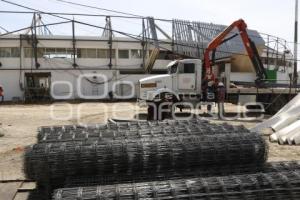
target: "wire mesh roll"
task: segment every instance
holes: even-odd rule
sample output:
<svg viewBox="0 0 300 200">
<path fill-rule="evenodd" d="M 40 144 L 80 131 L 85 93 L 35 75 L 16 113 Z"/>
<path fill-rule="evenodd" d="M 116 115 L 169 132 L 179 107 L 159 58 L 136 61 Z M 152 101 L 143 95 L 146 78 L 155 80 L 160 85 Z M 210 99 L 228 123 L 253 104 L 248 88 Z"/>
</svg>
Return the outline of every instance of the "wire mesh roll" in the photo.
<svg viewBox="0 0 300 200">
<path fill-rule="evenodd" d="M 37 144 L 27 150 L 25 156 L 25 173 L 28 178 L 42 181 L 52 179 L 59 179 L 77 175 L 100 175 L 125 174 L 134 176 L 135 172 L 154 173 L 163 172 L 174 169 L 191 169 L 197 167 L 204 167 L 216 165 L 254 164 L 258 165 L 262 165 L 265 161 L 267 157 L 267 147 L 265 141 L 259 134 L 251 133 L 245 134 L 235 134 L 213 135 L 162 138 L 153 138 L 145 140 L 123 140 L 90 142 L 42 144 Z"/>
<path fill-rule="evenodd" d="M 226 124 L 211 124 L 206 121 L 200 120 L 192 120 L 192 122 L 184 121 L 151 122 L 143 122 L 127 123 L 123 124 L 121 123 L 112 125 L 104 125 L 100 127 L 92 126 L 88 126 L 84 128 L 78 128 L 74 129 L 70 128 L 64 128 L 59 131 L 55 127 L 52 131 L 46 130 L 48 131 L 40 131 L 38 135 L 39 143 L 62 142 L 74 141 L 95 140 L 115 140 L 134 139 L 154 137 L 163 137 L 185 135 L 199 135 L 210 134 L 243 133 L 250 133 L 244 126 L 234 126 Z"/>
<path fill-rule="evenodd" d="M 157 181 L 172 180 L 176 179 L 204 177 L 215 176 L 220 176 L 235 175 L 256 173 L 261 172 L 267 173 L 274 172 L 293 171 L 300 170 L 300 161 L 291 161 L 289 162 L 271 162 L 267 163 L 263 166 L 251 165 L 252 164 L 242 165 L 234 165 L 236 166 L 229 165 L 211 166 L 207 168 L 204 167 L 190 170 L 167 171 L 163 173 L 151 174 L 140 173 L 136 173 L 134 177 L 129 175 L 117 176 L 112 175 L 98 176 L 84 176 L 68 177 L 65 182 L 64 187 L 81 187 L 103 185 L 105 185 L 131 183 Z"/>
<path fill-rule="evenodd" d="M 266 173 L 260 173 L 234 176 L 212 177 L 205 178 L 183 179 L 163 181 L 110 185 L 73 188 L 66 188 L 55 190 L 53 194 L 53 200 L 68 200 L 72 199 L 83 200 L 114 199 L 138 200 L 139 199 L 199 199 L 208 200 L 206 199 L 219 200 L 241 200 L 239 199 L 255 200 L 259 199 L 270 200 L 276 199 L 293 200 L 300 199 L 300 171 L 284 171 L 286 172 Z"/>
<path fill-rule="evenodd" d="M 153 121 L 137 121 L 123 122 L 119 122 L 113 123 L 109 121 L 105 124 L 81 125 L 75 125 L 53 126 L 43 126 L 38 129 L 39 134 L 50 133 L 64 132 L 72 131 L 77 130 L 95 130 L 93 129 L 104 130 L 108 129 L 113 130 L 122 130 L 141 129 L 154 127 L 161 126 L 174 126 L 181 125 L 200 124 L 198 123 L 204 124 L 208 124 L 207 120 L 198 119 L 194 118 L 195 119 L 187 120 L 175 120 Z"/>
</svg>

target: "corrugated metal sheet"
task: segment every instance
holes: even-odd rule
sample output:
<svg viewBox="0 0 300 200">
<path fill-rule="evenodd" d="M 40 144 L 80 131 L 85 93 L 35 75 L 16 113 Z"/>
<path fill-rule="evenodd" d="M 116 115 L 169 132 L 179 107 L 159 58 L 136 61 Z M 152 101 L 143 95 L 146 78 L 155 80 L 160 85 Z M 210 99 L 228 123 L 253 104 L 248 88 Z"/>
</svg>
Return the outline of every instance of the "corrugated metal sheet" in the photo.
<svg viewBox="0 0 300 200">
<path fill-rule="evenodd" d="M 203 59 L 203 50 L 207 47 L 208 43 L 226 28 L 228 26 L 201 22 L 192 22 L 183 20 L 173 19 L 173 31 L 174 51 L 180 54 Z M 245 49 L 240 37 L 236 37 L 221 45 L 217 50 L 216 54 L 216 58 L 228 57 L 234 54 L 244 53 Z M 253 30 L 247 30 L 250 37 L 257 46 L 260 52 L 265 44 L 263 39 L 257 31 Z M 230 33 L 229 37 L 239 32 L 237 28 Z"/>
</svg>

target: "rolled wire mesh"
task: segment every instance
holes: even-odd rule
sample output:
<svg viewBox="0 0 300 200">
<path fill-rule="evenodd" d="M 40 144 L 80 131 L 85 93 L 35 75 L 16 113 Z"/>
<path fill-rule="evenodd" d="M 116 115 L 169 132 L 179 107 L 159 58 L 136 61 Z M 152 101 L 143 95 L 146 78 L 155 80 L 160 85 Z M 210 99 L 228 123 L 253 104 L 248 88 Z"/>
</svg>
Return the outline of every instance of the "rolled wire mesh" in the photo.
<svg viewBox="0 0 300 200">
<path fill-rule="evenodd" d="M 97 140 L 115 140 L 134 139 L 154 137 L 160 137 L 186 135 L 194 135 L 215 134 L 238 133 L 248 133 L 249 131 L 243 126 L 234 126 L 227 124 L 211 124 L 206 121 L 200 120 L 194 120 L 188 121 L 178 121 L 150 122 L 133 122 L 125 123 L 109 124 L 98 126 L 88 126 L 84 127 L 76 128 L 76 126 L 67 128 L 63 127 L 47 128 L 40 128 L 38 136 L 39 143 L 66 142 L 70 141 Z"/>
<path fill-rule="evenodd" d="M 99 176 L 84 176 L 68 177 L 65 182 L 64 187 L 81 187 L 103 185 L 130 183 L 171 180 L 186 178 L 194 178 L 214 176 L 218 176 L 235 175 L 256 173 L 261 172 L 268 173 L 272 172 L 293 171 L 300 170 L 300 161 L 291 161 L 289 162 L 269 162 L 262 166 L 253 165 L 249 164 L 245 165 L 236 165 L 234 166 L 230 165 L 212 166 L 205 168 L 205 167 L 189 170 L 167 171 L 163 173 L 149 174 L 141 173 L 135 173 L 135 176 L 126 175 L 120 176 L 109 175 Z"/>
<path fill-rule="evenodd" d="M 235 134 L 213 135 L 174 137 L 157 138 L 134 140 L 114 140 L 110 141 L 53 143 L 37 144 L 26 150 L 25 159 L 25 173 L 28 178 L 41 181 L 51 180 L 63 180 L 67 177 L 85 175 L 104 175 L 119 174 L 135 176 L 135 173 L 140 172 L 152 174 L 177 169 L 183 169 L 187 170 L 197 167 L 205 167 L 217 165 L 236 165 L 249 164 L 258 166 L 264 164 L 267 157 L 267 147 L 264 140 L 260 135 L 253 133 Z"/>
<path fill-rule="evenodd" d="M 300 171 L 283 171 L 285 172 L 262 173 L 232 176 L 212 177 L 202 178 L 184 179 L 150 182 L 124 184 L 97 186 L 73 188 L 66 188 L 55 190 L 53 194 L 53 200 L 68 200 L 72 199 L 83 200 L 114 199 L 124 199 L 128 200 L 147 199 L 190 199 L 233 200 L 247 199 L 248 200 L 255 200 L 259 199 L 270 200 L 276 199 L 293 200 L 300 199 Z"/>
<path fill-rule="evenodd" d="M 74 125 L 52 126 L 43 126 L 38 129 L 38 134 L 51 133 L 49 134 L 60 132 L 60 131 L 65 132 L 77 130 L 92 130 L 96 129 L 103 130 L 109 129 L 113 130 L 134 129 L 140 129 L 159 126 L 183 125 L 196 124 L 200 123 L 204 124 L 206 124 L 210 123 L 206 120 L 198 119 L 194 118 L 190 120 L 175 120 L 153 121 L 137 121 L 123 122 L 119 122 L 113 123 L 109 121 L 105 124 L 101 124 L 81 125 Z"/>
</svg>

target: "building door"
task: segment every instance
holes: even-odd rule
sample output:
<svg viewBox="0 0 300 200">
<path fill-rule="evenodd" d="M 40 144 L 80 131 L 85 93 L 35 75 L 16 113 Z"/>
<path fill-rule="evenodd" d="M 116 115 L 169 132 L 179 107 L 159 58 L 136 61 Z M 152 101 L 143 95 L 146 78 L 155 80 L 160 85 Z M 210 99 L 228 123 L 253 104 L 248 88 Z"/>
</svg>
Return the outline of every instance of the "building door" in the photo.
<svg viewBox="0 0 300 200">
<path fill-rule="evenodd" d="M 44 73 L 37 72 L 39 73 L 25 73 L 25 101 L 29 102 L 33 102 L 46 101 L 51 99 L 50 91 L 51 81 L 51 73 L 49 72 Z"/>
<path fill-rule="evenodd" d="M 178 83 L 178 88 L 179 90 L 183 90 L 194 91 L 196 88 L 196 79 L 195 68 L 195 64 L 193 63 L 184 63 L 180 65 L 179 64 L 178 71 L 178 80 L 177 85 Z"/>
</svg>

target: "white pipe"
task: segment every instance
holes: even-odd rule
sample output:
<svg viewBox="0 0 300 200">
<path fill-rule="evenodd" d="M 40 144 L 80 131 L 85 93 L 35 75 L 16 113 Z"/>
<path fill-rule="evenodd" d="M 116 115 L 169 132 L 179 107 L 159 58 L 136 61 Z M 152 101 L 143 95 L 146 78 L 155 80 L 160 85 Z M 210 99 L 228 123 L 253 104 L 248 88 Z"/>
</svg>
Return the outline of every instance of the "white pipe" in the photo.
<svg viewBox="0 0 300 200">
<path fill-rule="evenodd" d="M 271 126 L 271 127 L 274 131 L 278 131 L 292 123 L 299 119 L 300 115 L 300 106 L 296 106 L 298 107 L 294 107 L 283 113 L 276 117 L 276 118 L 278 117 L 280 118 L 279 121 L 278 121 Z"/>
<path fill-rule="evenodd" d="M 300 145 L 300 132 L 299 130 L 296 135 L 294 135 L 293 139 L 294 141 L 295 146 L 296 145 Z"/>
<path fill-rule="evenodd" d="M 296 131 L 294 132 L 290 135 L 287 137 L 287 141 L 289 145 L 294 145 L 295 141 L 294 139 L 298 134 L 299 132 Z"/>
<path fill-rule="evenodd" d="M 295 135 L 294 134 L 294 132 L 291 132 L 287 134 L 282 136 L 278 137 L 278 143 L 282 145 L 284 144 L 288 144 L 288 139 L 292 137 L 291 136 Z"/>
<path fill-rule="evenodd" d="M 269 137 L 270 142 L 278 142 L 278 134 L 274 133 Z"/>
<path fill-rule="evenodd" d="M 292 108 L 297 106 L 300 105 L 300 94 L 297 95 L 282 108 L 272 117 L 278 116 L 278 115 L 287 111 L 290 109 L 292 109 Z"/>
<path fill-rule="evenodd" d="M 278 138 L 288 134 L 292 132 L 295 132 L 295 130 L 300 129 L 300 121 L 298 120 L 297 122 L 293 123 L 290 125 L 284 128 L 277 132 L 276 132 L 270 136 L 270 141 L 273 142 L 278 142 Z"/>
<path fill-rule="evenodd" d="M 263 130 L 264 129 L 269 128 L 274 124 L 279 122 L 281 118 L 279 117 L 281 116 L 277 116 L 273 118 L 271 118 L 263 122 L 258 124 L 253 128 L 250 130 L 254 132 L 259 132 Z"/>
<path fill-rule="evenodd" d="M 279 122 L 281 118 L 280 116 L 284 115 L 283 114 L 288 112 L 296 107 L 300 105 L 300 94 L 298 94 L 288 103 L 282 108 L 273 116 L 267 120 L 259 124 L 255 127 L 250 130 L 255 131 L 260 131 L 266 128 L 270 128 L 271 127 L 275 124 Z"/>
</svg>

